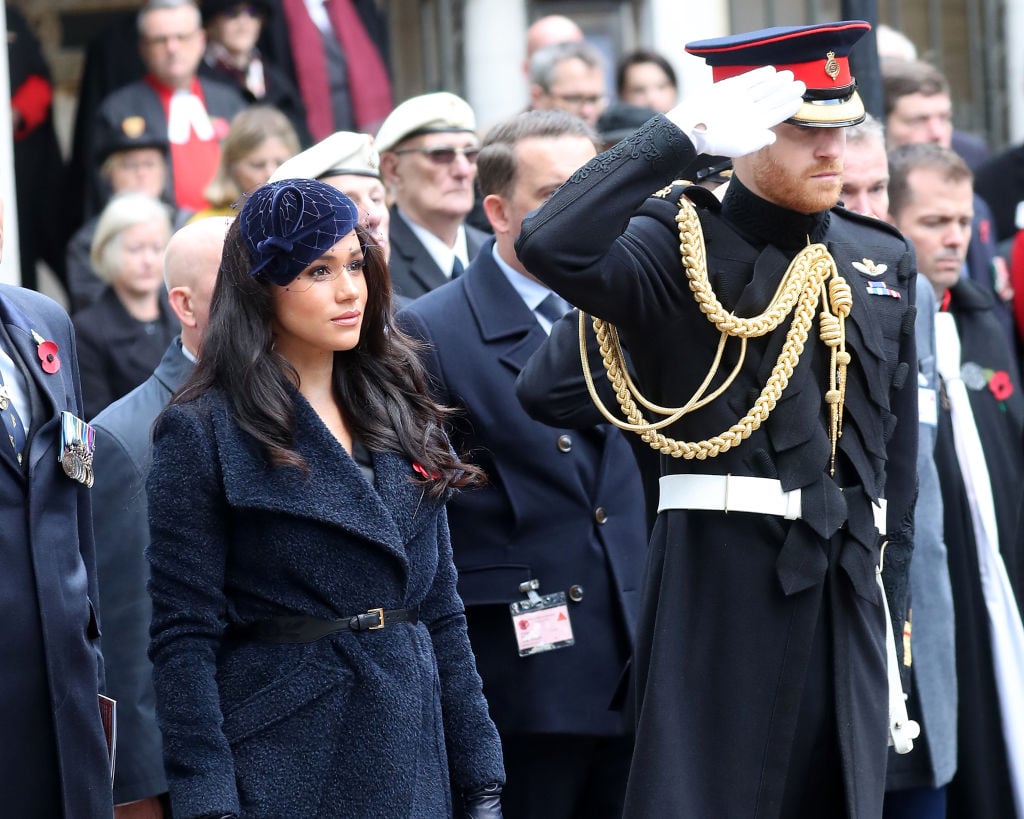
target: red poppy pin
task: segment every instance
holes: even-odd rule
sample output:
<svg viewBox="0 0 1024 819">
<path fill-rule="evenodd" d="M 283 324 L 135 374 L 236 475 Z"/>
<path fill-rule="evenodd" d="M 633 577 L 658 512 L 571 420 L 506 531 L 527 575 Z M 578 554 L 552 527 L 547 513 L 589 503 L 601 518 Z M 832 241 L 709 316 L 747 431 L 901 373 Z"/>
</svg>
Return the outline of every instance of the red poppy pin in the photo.
<svg viewBox="0 0 1024 819">
<path fill-rule="evenodd" d="M 425 467 L 418 462 L 413 462 L 412 466 L 413 470 L 425 479 L 435 480 L 439 479 L 440 475 L 438 472 L 428 472 Z"/>
<path fill-rule="evenodd" d="M 37 345 L 37 353 L 44 371 L 49 374 L 55 374 L 60 370 L 61 364 L 58 352 L 59 352 L 58 345 L 54 342 L 45 339 L 34 330 L 31 331 L 33 339 Z"/>
<path fill-rule="evenodd" d="M 988 387 L 997 401 L 1005 401 L 1013 394 L 1014 388 L 1011 380 L 1007 371 L 994 371 L 988 381 Z"/>
</svg>

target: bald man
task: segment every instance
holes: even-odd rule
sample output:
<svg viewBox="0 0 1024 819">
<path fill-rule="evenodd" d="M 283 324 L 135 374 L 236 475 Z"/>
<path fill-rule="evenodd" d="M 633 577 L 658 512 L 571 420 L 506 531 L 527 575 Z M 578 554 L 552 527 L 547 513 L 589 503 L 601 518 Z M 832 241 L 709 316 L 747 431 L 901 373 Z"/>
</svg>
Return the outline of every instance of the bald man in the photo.
<svg viewBox="0 0 1024 819">
<path fill-rule="evenodd" d="M 581 41 L 585 38 L 583 32 L 576 22 L 566 16 L 554 14 L 542 17 L 535 21 L 527 30 L 526 56 L 523 62 L 523 74 L 529 76 L 529 60 L 535 52 L 543 48 L 560 43 Z"/>
<path fill-rule="evenodd" d="M 146 587 L 149 569 L 144 555 L 149 543 L 148 509 L 144 488 L 150 460 L 151 427 L 173 393 L 185 382 L 200 351 L 229 219 L 213 216 L 187 225 L 173 235 L 164 254 L 164 274 L 169 303 L 181 323 L 181 335 L 172 342 L 150 379 L 100 413 L 92 423 L 96 431 L 95 482 L 92 492 L 101 609 L 103 616 L 102 646 L 107 662 L 107 693 L 118 701 L 118 748 L 114 785 L 115 819 L 148 819 L 165 816 L 167 787 L 163 765 L 161 736 L 156 722 L 150 664 L 147 654 L 151 606 Z"/>
</svg>

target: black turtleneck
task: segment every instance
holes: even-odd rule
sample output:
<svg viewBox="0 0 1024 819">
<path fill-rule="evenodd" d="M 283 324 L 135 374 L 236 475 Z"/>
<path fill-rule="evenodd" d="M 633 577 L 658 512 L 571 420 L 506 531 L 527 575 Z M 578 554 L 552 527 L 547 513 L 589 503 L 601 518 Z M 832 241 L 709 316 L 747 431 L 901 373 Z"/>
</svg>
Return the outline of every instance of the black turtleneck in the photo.
<svg viewBox="0 0 1024 819">
<path fill-rule="evenodd" d="M 734 174 L 731 179 L 722 204 L 722 216 L 753 245 L 760 248 L 772 244 L 788 255 L 793 255 L 808 244 L 823 241 L 830 221 L 830 210 L 823 211 L 807 215 L 774 204 L 749 191 Z"/>
</svg>

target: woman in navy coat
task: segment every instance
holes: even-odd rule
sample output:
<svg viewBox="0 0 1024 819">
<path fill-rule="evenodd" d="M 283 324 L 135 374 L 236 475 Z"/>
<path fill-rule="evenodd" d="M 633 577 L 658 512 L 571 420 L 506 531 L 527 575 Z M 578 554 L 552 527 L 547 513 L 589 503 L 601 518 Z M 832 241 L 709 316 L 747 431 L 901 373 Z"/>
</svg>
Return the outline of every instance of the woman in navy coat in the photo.
<svg viewBox="0 0 1024 819">
<path fill-rule="evenodd" d="M 201 360 L 158 424 L 149 484 L 153 613 L 151 656 L 174 817 L 501 817 L 499 796 L 504 777 L 498 736 L 489 716 L 465 630 L 443 503 L 453 489 L 481 481 L 481 472 L 456 458 L 442 432 L 443 411 L 428 398 L 413 346 L 392 324 L 387 264 L 369 234 L 357 229 L 358 211 L 347 197 L 317 180 L 282 180 L 254 191 L 229 230 Z"/>
</svg>

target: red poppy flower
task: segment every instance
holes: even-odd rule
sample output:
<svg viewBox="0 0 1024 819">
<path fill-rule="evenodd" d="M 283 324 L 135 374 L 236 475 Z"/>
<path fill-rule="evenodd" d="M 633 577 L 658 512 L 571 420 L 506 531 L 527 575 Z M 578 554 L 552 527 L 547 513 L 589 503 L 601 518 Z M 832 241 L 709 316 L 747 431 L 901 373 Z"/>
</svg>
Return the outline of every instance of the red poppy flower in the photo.
<svg viewBox="0 0 1024 819">
<path fill-rule="evenodd" d="M 37 347 L 37 351 L 43 370 L 49 374 L 56 374 L 60 369 L 61 363 L 58 354 L 58 345 L 51 341 L 45 340 L 38 343 Z"/>
<path fill-rule="evenodd" d="M 441 475 L 437 472 L 429 472 L 418 462 L 414 462 L 412 466 L 413 470 L 419 474 L 425 479 L 437 480 Z"/>
<path fill-rule="evenodd" d="M 1013 394 L 1014 388 L 1007 371 L 995 371 L 987 384 L 994 397 L 999 401 L 1005 401 Z"/>
</svg>

